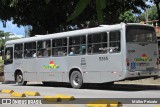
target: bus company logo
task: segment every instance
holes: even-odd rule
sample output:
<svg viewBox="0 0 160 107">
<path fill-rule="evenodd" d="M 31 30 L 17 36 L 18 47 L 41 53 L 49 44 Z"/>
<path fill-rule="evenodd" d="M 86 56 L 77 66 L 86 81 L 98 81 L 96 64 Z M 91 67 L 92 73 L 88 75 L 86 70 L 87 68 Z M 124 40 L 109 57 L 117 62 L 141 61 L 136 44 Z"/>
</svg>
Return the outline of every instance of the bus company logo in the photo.
<svg viewBox="0 0 160 107">
<path fill-rule="evenodd" d="M 148 57 L 147 54 L 143 54 L 142 53 L 141 58 L 135 58 L 134 60 L 135 62 L 142 61 L 152 61 L 152 58 Z"/>
<path fill-rule="evenodd" d="M 55 61 L 50 61 L 49 65 L 44 65 L 43 68 L 46 69 L 55 69 L 59 68 L 59 65 L 57 65 L 53 62 Z"/>
</svg>

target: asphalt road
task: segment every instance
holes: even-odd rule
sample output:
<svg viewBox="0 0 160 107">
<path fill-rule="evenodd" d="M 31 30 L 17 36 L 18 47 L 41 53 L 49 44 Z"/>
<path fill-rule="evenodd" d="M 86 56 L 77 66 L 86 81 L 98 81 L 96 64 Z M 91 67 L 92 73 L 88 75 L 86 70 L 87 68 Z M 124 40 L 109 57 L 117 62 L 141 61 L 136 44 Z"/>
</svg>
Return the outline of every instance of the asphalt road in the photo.
<svg viewBox="0 0 160 107">
<path fill-rule="evenodd" d="M 86 107 L 86 104 L 75 104 L 78 103 L 85 98 L 87 98 L 87 101 L 91 101 L 96 100 L 98 99 L 91 99 L 94 98 L 99 98 L 98 100 L 105 98 L 117 98 L 115 99 L 110 99 L 112 100 L 122 102 L 123 106 L 121 107 L 160 107 L 160 104 L 123 104 L 123 100 L 124 101 L 129 103 L 132 100 L 127 98 L 139 98 L 135 100 L 137 101 L 141 98 L 144 98 L 144 100 L 147 98 L 158 98 L 159 102 L 160 100 L 160 85 L 144 85 L 124 84 L 115 84 L 114 86 L 107 88 L 100 87 L 97 85 L 92 84 L 86 88 L 82 89 L 75 89 L 71 88 L 68 84 L 58 84 L 50 86 L 44 86 L 41 84 L 36 84 L 30 83 L 32 84 L 27 84 L 27 86 L 17 86 L 17 84 L 4 84 L 0 83 L 0 90 L 4 89 L 8 89 L 13 90 L 17 92 L 22 92 L 22 93 L 26 91 L 35 91 L 39 92 L 41 96 L 31 96 L 33 97 L 27 96 L 27 98 L 42 98 L 45 96 L 50 95 L 48 96 L 53 96 L 57 94 L 61 94 L 73 96 L 77 99 L 66 104 L 57 103 L 53 105 L 54 104 L 30 105 L 13 105 L 1 104 L 0 107 L 44 107 Z M 8 94 L 0 93 L 0 98 L 14 98 L 9 94 Z"/>
</svg>

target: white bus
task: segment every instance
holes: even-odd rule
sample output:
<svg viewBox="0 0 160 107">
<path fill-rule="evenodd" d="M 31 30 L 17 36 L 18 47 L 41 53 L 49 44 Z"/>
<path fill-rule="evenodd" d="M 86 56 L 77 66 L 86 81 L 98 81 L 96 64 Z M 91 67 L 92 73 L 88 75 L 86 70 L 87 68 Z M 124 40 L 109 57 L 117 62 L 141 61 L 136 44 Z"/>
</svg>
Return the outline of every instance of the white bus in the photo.
<svg viewBox="0 0 160 107">
<path fill-rule="evenodd" d="M 115 81 L 139 79 L 151 77 L 156 77 L 159 75 L 159 71 L 157 67 L 158 51 L 157 41 L 156 36 L 155 30 L 152 26 L 137 24 L 129 24 L 122 23 L 114 25 L 102 25 L 98 27 L 66 32 L 45 35 L 34 37 L 26 38 L 15 40 L 7 41 L 5 45 L 5 50 L 4 73 L 6 81 L 17 81 L 19 85 L 25 85 L 29 81 L 41 82 L 45 83 L 52 82 L 65 82 L 70 83 L 73 88 L 80 88 L 86 83 L 101 83 L 106 85 L 111 85 Z"/>
</svg>

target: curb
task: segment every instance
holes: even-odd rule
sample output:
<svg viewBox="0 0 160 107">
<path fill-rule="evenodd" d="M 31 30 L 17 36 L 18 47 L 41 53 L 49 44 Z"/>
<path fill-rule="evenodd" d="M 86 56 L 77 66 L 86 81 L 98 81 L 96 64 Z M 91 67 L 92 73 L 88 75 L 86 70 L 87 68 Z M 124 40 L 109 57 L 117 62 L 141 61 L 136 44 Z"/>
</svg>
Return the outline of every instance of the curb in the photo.
<svg viewBox="0 0 160 107">
<path fill-rule="evenodd" d="M 1 90 L 1 94 L 2 93 L 10 94 L 14 92 L 13 90 L 3 89 L 5 90 Z"/>
<path fill-rule="evenodd" d="M 54 96 L 44 96 L 44 98 L 43 99 L 47 101 L 53 102 L 57 102 L 70 101 L 75 100 L 74 96 L 65 95 L 61 94 L 58 94 Z"/>
<path fill-rule="evenodd" d="M 60 98 L 53 96 L 45 96 L 42 98 L 46 101 L 53 102 L 60 102 L 62 100 Z"/>
<path fill-rule="evenodd" d="M 54 96 L 58 98 L 59 98 L 63 101 L 70 101 L 75 100 L 75 97 L 73 96 L 65 95 L 61 94 L 57 94 L 57 95 Z"/>
<path fill-rule="evenodd" d="M 31 91 L 27 91 L 23 93 L 29 96 L 40 96 L 40 93 L 38 92 Z"/>
<path fill-rule="evenodd" d="M 16 97 L 25 97 L 27 96 L 23 93 L 13 92 L 11 95 L 11 96 Z"/>
</svg>

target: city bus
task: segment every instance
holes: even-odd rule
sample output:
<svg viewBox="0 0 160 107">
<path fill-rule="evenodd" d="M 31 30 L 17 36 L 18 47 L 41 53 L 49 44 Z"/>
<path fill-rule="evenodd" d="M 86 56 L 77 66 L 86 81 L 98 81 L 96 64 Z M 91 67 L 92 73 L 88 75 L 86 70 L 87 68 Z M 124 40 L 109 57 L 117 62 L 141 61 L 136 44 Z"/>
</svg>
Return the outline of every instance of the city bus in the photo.
<svg viewBox="0 0 160 107">
<path fill-rule="evenodd" d="M 29 82 L 42 82 L 46 84 L 50 82 L 59 82 L 70 83 L 72 87 L 77 89 L 82 87 L 86 84 L 92 83 L 103 84 L 102 86 L 108 86 L 112 85 L 115 81 L 130 80 L 135 80 L 144 78 L 155 77 L 159 76 L 159 71 L 157 63 L 158 55 L 158 48 L 155 30 L 153 26 L 131 23 L 119 23 L 121 24 L 109 25 L 101 25 L 97 27 L 66 32 L 37 36 L 15 40 L 11 40 L 6 42 L 5 46 L 4 67 L 4 73 L 5 81 L 17 81 L 19 86 L 25 85 Z"/>
</svg>

